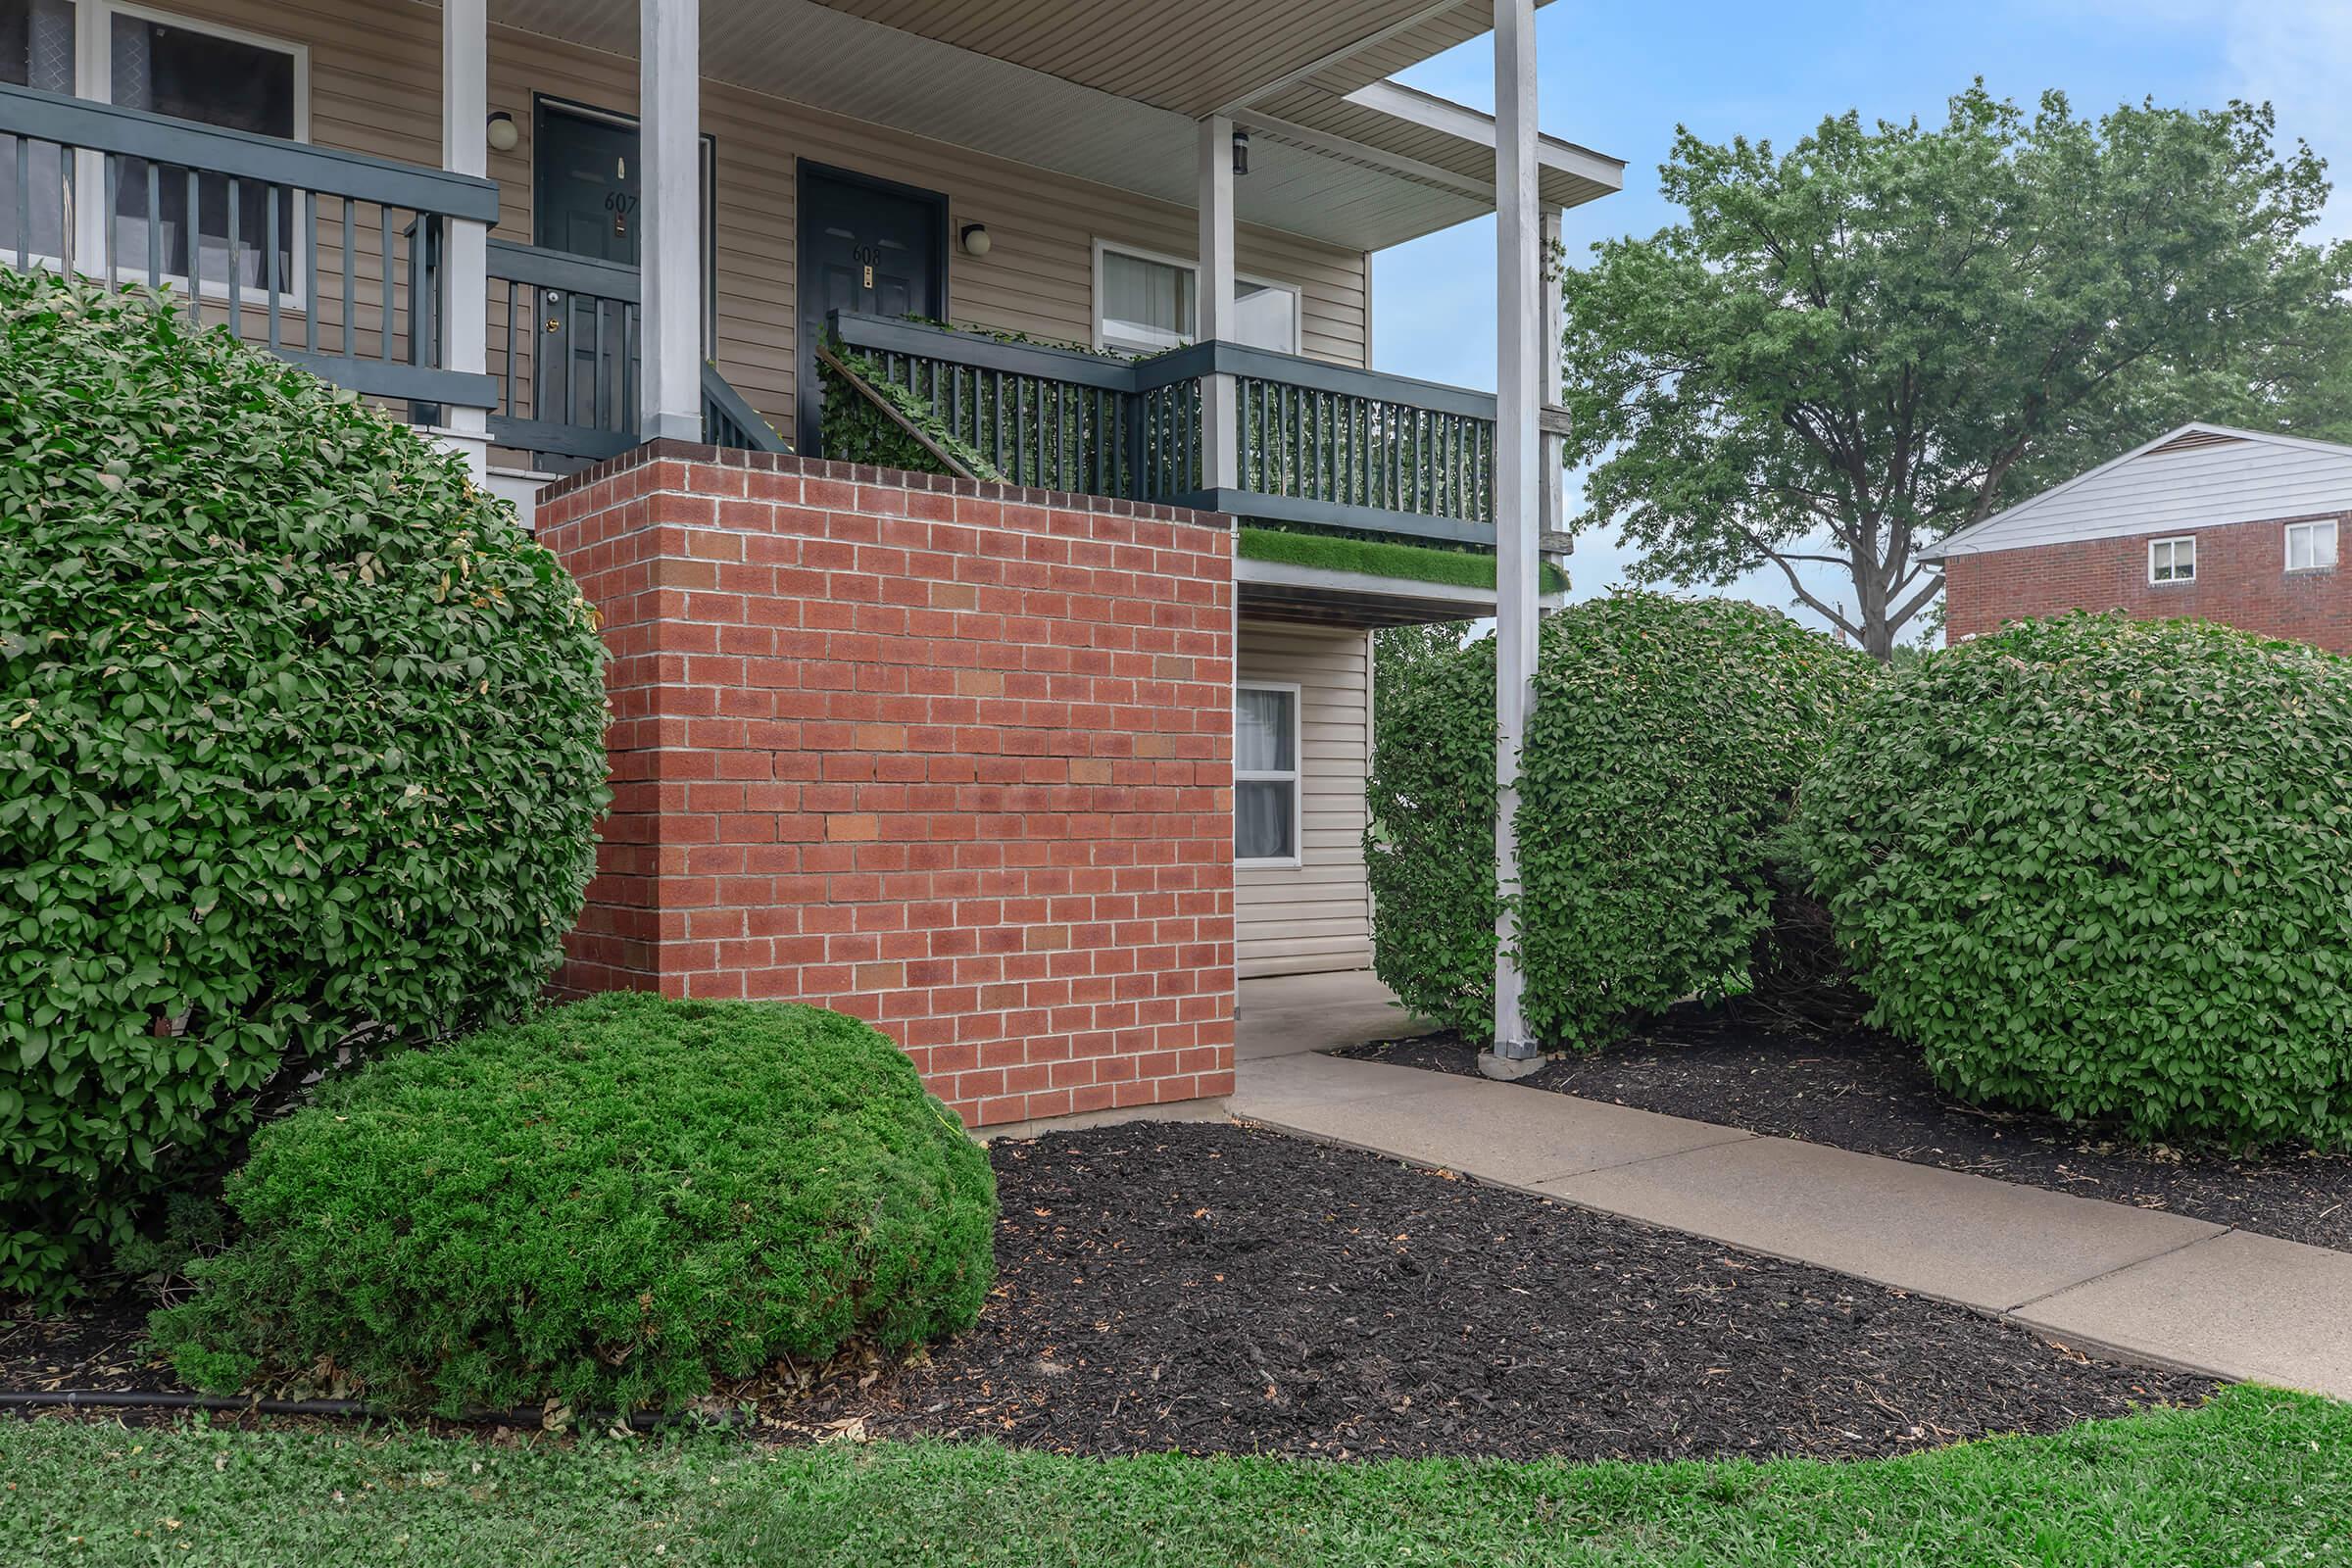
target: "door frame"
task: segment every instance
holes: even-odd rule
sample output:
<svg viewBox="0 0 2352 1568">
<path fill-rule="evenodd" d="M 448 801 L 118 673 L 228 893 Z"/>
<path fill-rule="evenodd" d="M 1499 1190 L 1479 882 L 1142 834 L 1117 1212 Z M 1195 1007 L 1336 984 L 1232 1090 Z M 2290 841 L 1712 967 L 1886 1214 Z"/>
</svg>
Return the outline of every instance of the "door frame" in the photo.
<svg viewBox="0 0 2352 1568">
<path fill-rule="evenodd" d="M 951 294 L 950 254 L 951 205 L 946 193 L 797 156 L 795 160 L 794 259 L 796 295 L 794 317 L 796 340 L 796 431 L 798 450 L 813 455 L 822 451 L 818 432 L 807 428 L 806 411 L 815 406 L 803 391 L 817 386 L 814 339 L 802 342 L 804 318 L 799 306 L 798 290 L 811 274 L 806 249 L 811 229 L 808 223 L 809 183 L 812 178 L 865 189 L 877 193 L 909 200 L 932 209 L 934 296 L 929 313 L 934 319 L 946 320 Z"/>
<path fill-rule="evenodd" d="M 540 154 L 550 112 L 597 121 L 634 131 L 642 127 L 638 116 L 534 89 L 532 97 L 532 138 L 529 151 L 531 185 L 532 245 L 550 250 L 543 225 L 546 210 L 544 166 Z M 699 136 L 703 240 L 702 245 L 703 275 L 701 323 L 703 359 L 715 362 L 717 355 L 716 221 L 717 147 L 715 135 L 704 130 Z"/>
</svg>

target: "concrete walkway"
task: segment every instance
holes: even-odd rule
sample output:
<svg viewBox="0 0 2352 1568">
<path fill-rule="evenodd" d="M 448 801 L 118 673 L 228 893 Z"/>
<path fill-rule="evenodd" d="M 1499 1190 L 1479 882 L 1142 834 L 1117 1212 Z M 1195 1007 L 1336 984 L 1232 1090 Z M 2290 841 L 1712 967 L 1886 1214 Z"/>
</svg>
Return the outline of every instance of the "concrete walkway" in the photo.
<svg viewBox="0 0 2352 1568">
<path fill-rule="evenodd" d="M 2352 1254 L 2246 1233 L 2221 1225 L 1486 1080 L 1313 1054 L 1323 1049 L 1410 1031 L 1378 981 L 1364 973 L 1242 983 L 1234 1116 L 1819 1266 L 2011 1317 L 2071 1348 L 2352 1397 Z"/>
</svg>

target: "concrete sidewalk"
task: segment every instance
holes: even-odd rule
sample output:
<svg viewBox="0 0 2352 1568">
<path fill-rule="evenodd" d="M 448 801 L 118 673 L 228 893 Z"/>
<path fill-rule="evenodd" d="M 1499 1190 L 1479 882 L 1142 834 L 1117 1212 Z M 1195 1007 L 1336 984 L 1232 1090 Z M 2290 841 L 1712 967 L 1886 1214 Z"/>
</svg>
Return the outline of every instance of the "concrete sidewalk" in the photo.
<svg viewBox="0 0 2352 1568">
<path fill-rule="evenodd" d="M 1413 1032 L 1375 979 L 1364 973 L 1243 983 L 1234 1116 L 1815 1265 L 2010 1317 L 2071 1347 L 2352 1398 L 2352 1255 L 2205 1222 L 1511 1085 L 1312 1054 L 1339 1045 Z"/>
</svg>

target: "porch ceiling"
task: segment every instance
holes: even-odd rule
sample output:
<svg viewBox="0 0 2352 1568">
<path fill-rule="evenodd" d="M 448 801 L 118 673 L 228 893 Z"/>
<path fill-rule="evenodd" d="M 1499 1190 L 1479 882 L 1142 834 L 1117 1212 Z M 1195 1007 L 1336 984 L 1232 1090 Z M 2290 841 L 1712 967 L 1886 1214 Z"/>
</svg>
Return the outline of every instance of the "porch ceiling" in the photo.
<svg viewBox="0 0 2352 1568">
<path fill-rule="evenodd" d="M 1437 4 L 1430 0 L 1194 0 L 1188 5 L 1142 6 L 1134 0 L 704 0 L 701 45 L 708 78 L 1188 207 L 1196 201 L 1196 118 L 1224 109 L 1251 131 L 1251 173 L 1236 183 L 1238 220 L 1355 249 L 1376 251 L 1492 211 L 1491 120 L 1419 93 L 1357 102 L 1358 89 L 1403 95 L 1384 82 L 1387 74 L 1488 30 L 1486 0 Z M 490 0 L 493 22 L 627 56 L 636 53 L 638 0 Z M 1614 190 L 1621 164 L 1547 137 L 1542 146 L 1544 199 L 1567 207 Z"/>
</svg>

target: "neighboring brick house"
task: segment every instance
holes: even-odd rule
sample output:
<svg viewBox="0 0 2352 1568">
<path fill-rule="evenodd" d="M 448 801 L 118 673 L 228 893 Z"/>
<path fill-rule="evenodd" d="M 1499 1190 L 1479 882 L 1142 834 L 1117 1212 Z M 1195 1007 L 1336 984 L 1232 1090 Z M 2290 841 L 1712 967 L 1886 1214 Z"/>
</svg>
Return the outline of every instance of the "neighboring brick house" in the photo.
<svg viewBox="0 0 2352 1568">
<path fill-rule="evenodd" d="M 2352 655 L 2352 593 L 2338 568 L 2340 536 L 2352 512 L 2352 446 L 2192 422 L 1941 541 L 1922 556 L 1945 570 L 1946 642 L 1962 641 L 2009 622 L 2075 610 L 2122 610 L 2139 618 L 2197 617 Z"/>
</svg>

